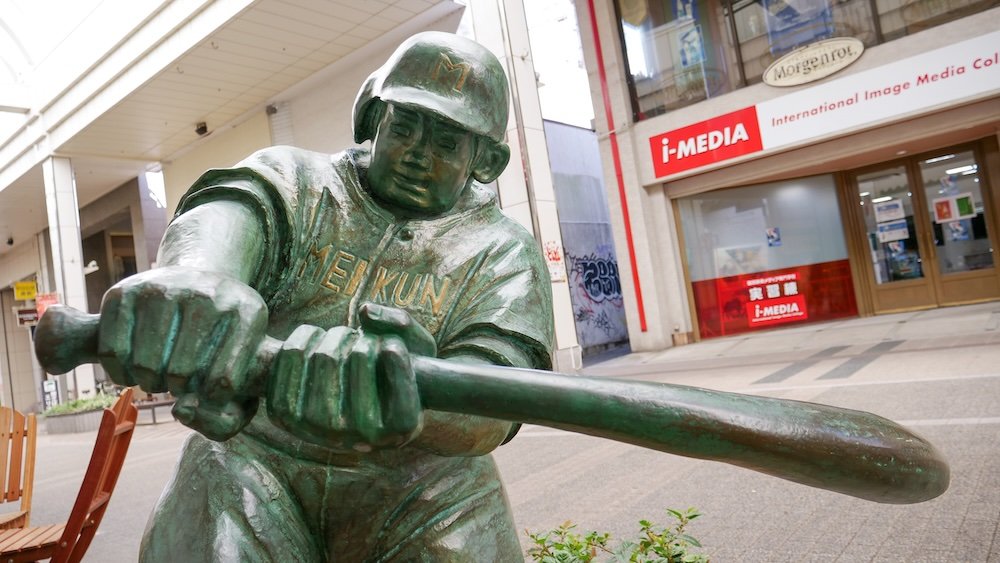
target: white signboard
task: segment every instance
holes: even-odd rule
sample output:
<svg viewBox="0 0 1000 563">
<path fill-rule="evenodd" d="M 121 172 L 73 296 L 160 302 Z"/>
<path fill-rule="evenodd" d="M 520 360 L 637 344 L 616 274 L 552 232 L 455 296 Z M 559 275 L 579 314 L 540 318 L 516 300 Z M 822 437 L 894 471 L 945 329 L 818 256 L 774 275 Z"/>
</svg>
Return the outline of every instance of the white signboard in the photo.
<svg viewBox="0 0 1000 563">
<path fill-rule="evenodd" d="M 884 223 L 877 224 L 878 240 L 883 243 L 908 239 L 909 235 L 908 228 L 905 220 L 901 220 Z"/>
<path fill-rule="evenodd" d="M 649 137 L 654 179 L 668 179 L 689 170 L 718 166 L 731 159 L 807 144 L 813 140 L 870 128 L 943 105 L 986 98 L 1000 92 L 1000 30 L 865 71 L 835 79 L 767 101 Z M 719 146 L 712 147 L 713 137 Z"/>
<path fill-rule="evenodd" d="M 888 201 L 873 203 L 873 207 L 875 215 L 876 222 L 881 223 L 887 221 L 896 220 L 905 218 L 905 211 L 901 200 L 891 200 Z"/>
<path fill-rule="evenodd" d="M 767 84 L 773 86 L 794 86 L 820 80 L 845 68 L 858 59 L 864 51 L 864 43 L 853 37 L 838 37 L 813 43 L 791 52 L 774 61 L 764 72 L 761 79 Z"/>
<path fill-rule="evenodd" d="M 942 104 L 970 98 L 1000 90 L 1000 30 L 856 74 L 828 81 L 820 85 L 756 104 L 763 150 L 800 143 L 814 138 L 894 120 L 899 116 Z"/>
</svg>

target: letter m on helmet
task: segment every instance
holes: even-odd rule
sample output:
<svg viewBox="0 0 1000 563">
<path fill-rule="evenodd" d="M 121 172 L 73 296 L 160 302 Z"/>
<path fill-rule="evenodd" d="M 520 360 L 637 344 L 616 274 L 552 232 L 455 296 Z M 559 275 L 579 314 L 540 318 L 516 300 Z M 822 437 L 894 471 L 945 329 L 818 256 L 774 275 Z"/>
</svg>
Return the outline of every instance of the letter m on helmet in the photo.
<svg viewBox="0 0 1000 563">
<path fill-rule="evenodd" d="M 446 53 L 441 53 L 439 62 L 432 75 L 432 79 L 450 87 L 457 92 L 461 92 L 472 66 L 467 63 L 461 62 L 457 63 L 453 63 Z"/>
</svg>

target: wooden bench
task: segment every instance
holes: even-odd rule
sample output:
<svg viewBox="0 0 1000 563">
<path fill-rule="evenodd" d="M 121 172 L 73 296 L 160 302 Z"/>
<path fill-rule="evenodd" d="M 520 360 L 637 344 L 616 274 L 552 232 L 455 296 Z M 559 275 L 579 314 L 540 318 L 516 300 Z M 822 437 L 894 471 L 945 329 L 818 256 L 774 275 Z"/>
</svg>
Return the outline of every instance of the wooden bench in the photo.
<svg viewBox="0 0 1000 563">
<path fill-rule="evenodd" d="M 133 403 L 139 411 L 150 410 L 152 415 L 152 424 L 157 424 L 156 411 L 158 407 L 172 407 L 176 400 L 171 398 L 166 400 L 140 401 L 136 401 Z"/>
</svg>

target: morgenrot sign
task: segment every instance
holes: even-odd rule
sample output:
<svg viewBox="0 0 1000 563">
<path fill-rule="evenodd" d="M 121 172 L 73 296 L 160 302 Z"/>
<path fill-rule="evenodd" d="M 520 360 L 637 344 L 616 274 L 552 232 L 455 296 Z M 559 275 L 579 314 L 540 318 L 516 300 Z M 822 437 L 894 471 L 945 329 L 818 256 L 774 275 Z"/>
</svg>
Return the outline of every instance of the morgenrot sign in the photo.
<svg viewBox="0 0 1000 563">
<path fill-rule="evenodd" d="M 842 70 L 858 59 L 864 50 L 864 42 L 852 37 L 842 37 L 829 39 L 810 44 L 792 52 L 776 60 L 767 68 L 762 77 L 765 83 L 772 86 L 794 86 L 816 81 Z"/>
</svg>

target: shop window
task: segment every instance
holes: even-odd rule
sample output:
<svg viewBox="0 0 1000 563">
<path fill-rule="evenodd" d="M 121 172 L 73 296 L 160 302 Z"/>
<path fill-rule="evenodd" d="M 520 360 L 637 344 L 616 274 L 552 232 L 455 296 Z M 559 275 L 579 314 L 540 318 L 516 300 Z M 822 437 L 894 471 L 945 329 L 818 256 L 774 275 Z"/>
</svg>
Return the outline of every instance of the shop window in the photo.
<svg viewBox="0 0 1000 563">
<path fill-rule="evenodd" d="M 689 274 L 701 338 L 733 334 L 791 323 L 818 321 L 857 315 L 857 309 L 834 181 L 831 176 L 818 176 L 796 180 L 715 191 L 678 200 Z"/>
<path fill-rule="evenodd" d="M 884 41 L 888 41 L 974 14 L 997 5 L 997 0 L 876 0 L 879 20 Z"/>
<path fill-rule="evenodd" d="M 617 0 L 623 41 L 631 77 L 632 94 L 638 119 L 644 119 L 731 91 L 739 85 L 739 74 L 732 71 L 736 61 L 727 19 L 721 3 L 713 0 Z"/>
<path fill-rule="evenodd" d="M 744 0 L 731 3 L 734 25 L 738 39 L 738 49 L 746 84 L 761 83 L 763 73 L 773 61 L 798 47 L 821 40 L 836 37 L 855 37 L 869 46 L 878 43 L 869 0 L 850 0 L 839 2 L 824 0 Z"/>
<path fill-rule="evenodd" d="M 986 10 L 999 4 L 996 0 L 615 0 L 625 54 L 635 120 L 641 120 L 690 105 L 761 81 L 763 73 L 774 60 L 799 47 L 832 37 L 854 37 L 871 46 L 917 32 Z"/>
</svg>

